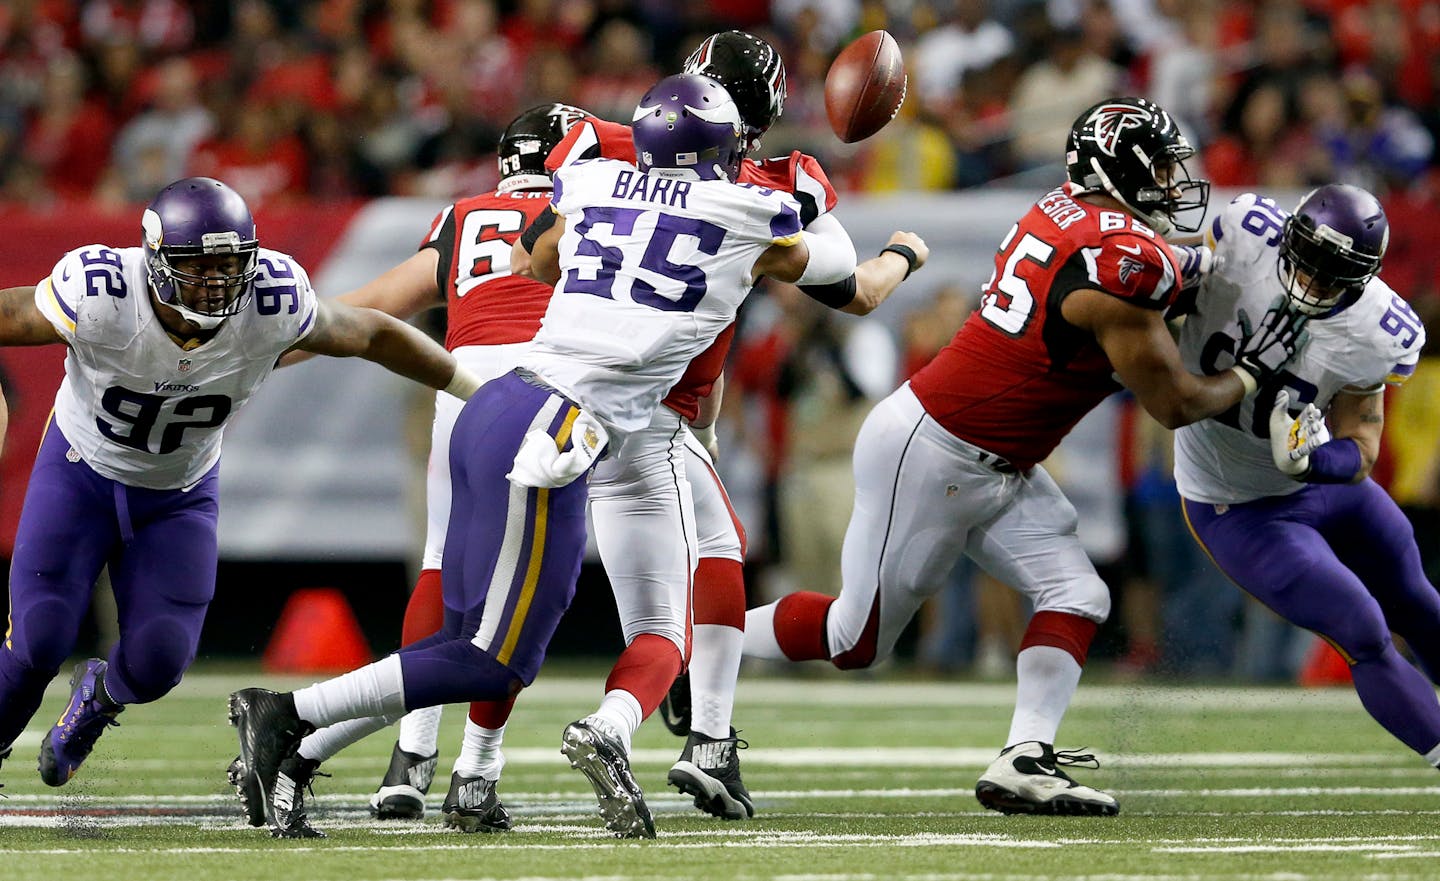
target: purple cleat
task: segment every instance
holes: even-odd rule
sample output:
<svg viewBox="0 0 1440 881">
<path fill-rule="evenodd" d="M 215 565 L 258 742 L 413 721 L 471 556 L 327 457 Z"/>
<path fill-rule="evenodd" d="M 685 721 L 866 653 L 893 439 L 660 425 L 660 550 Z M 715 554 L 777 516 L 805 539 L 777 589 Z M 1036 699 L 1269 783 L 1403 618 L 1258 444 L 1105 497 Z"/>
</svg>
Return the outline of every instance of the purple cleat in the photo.
<svg viewBox="0 0 1440 881">
<path fill-rule="evenodd" d="M 58 721 L 42 741 L 39 755 L 38 768 L 42 781 L 53 787 L 62 786 L 71 779 L 91 752 L 97 739 L 107 727 L 119 725 L 115 718 L 124 708 L 106 701 L 101 695 L 100 682 L 108 664 L 100 659 L 92 658 L 77 665 L 71 677 L 72 694 L 69 703 Z"/>
</svg>

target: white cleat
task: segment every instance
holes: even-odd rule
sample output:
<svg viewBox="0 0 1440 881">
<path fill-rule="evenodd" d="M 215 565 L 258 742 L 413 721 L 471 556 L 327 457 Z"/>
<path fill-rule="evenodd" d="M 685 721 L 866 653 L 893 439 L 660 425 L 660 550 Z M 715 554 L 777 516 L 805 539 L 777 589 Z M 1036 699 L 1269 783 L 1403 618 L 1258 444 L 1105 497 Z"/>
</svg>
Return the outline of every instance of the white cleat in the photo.
<svg viewBox="0 0 1440 881">
<path fill-rule="evenodd" d="M 976 797 L 985 808 L 1008 814 L 1079 815 L 1114 816 L 1120 811 L 1117 801 L 1105 792 L 1078 783 L 1058 767 L 1076 765 L 1097 768 L 1098 764 L 1093 755 L 1070 751 L 1056 752 L 1050 744 L 1032 741 L 1008 746 L 982 775 L 976 786 Z"/>
</svg>

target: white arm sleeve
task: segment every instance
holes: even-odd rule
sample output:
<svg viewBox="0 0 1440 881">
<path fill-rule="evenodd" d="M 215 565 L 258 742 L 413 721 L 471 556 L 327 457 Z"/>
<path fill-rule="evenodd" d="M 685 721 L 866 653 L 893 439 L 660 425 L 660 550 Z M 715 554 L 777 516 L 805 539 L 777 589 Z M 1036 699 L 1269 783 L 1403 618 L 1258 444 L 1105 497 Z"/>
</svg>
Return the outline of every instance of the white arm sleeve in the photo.
<svg viewBox="0 0 1440 881">
<path fill-rule="evenodd" d="M 812 285 L 831 284 L 843 281 L 856 272 L 857 257 L 854 245 L 842 224 L 830 214 L 823 214 L 811 222 L 803 231 L 803 238 L 809 249 L 809 260 L 804 271 L 796 283 L 800 285 Z"/>
</svg>

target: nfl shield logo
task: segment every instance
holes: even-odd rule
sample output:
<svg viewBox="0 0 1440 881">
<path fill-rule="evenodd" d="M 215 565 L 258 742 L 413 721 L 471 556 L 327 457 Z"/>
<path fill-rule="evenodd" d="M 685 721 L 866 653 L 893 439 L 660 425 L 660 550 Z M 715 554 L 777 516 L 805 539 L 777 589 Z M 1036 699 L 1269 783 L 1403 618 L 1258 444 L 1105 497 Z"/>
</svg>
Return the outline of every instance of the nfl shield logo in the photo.
<svg viewBox="0 0 1440 881">
<path fill-rule="evenodd" d="M 188 372 L 192 364 L 191 359 L 179 359 L 178 364 L 178 370 L 182 373 Z"/>
</svg>

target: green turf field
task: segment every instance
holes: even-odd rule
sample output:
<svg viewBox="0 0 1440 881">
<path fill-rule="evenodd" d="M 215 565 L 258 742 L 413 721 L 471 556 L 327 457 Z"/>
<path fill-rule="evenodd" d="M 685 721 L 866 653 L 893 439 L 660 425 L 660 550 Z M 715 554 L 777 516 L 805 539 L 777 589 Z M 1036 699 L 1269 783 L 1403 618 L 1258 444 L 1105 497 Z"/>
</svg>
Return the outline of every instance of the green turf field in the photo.
<svg viewBox="0 0 1440 881">
<path fill-rule="evenodd" d="M 649 797 L 660 835 L 656 841 L 617 841 L 602 829 L 587 782 L 558 755 L 560 731 L 597 701 L 601 678 L 541 677 L 511 720 L 501 794 L 518 823 L 513 833 L 492 836 L 446 833 L 437 816 L 410 825 L 372 822 L 362 808 L 386 764 L 392 741 L 384 733 L 330 762 L 317 784 L 311 819 L 331 836 L 324 841 L 277 841 L 241 823 L 222 771 L 237 747 L 225 719 L 225 695 L 244 684 L 292 688 L 303 681 L 199 671 L 159 704 L 129 708 L 73 783 L 58 791 L 41 785 L 33 767 L 41 723 L 57 716 L 65 698 L 62 679 L 0 773 L 0 879 L 296 879 L 732 879 L 962 881 L 1070 879 L 1269 879 L 1440 879 L 1440 777 L 1371 722 L 1350 690 L 1313 691 L 1083 685 L 1062 733 L 1062 747 L 1089 746 L 1104 762 L 1102 770 L 1075 772 L 1121 799 L 1120 818 L 1009 818 L 979 809 L 971 787 L 1007 732 L 1012 686 L 845 678 L 744 680 L 737 719 L 751 745 L 741 761 L 760 814 L 751 822 L 729 823 L 700 814 L 663 782 L 682 744 L 652 718 L 636 738 L 635 770 Z M 434 804 L 442 797 L 463 714 L 447 713 Z"/>
</svg>

